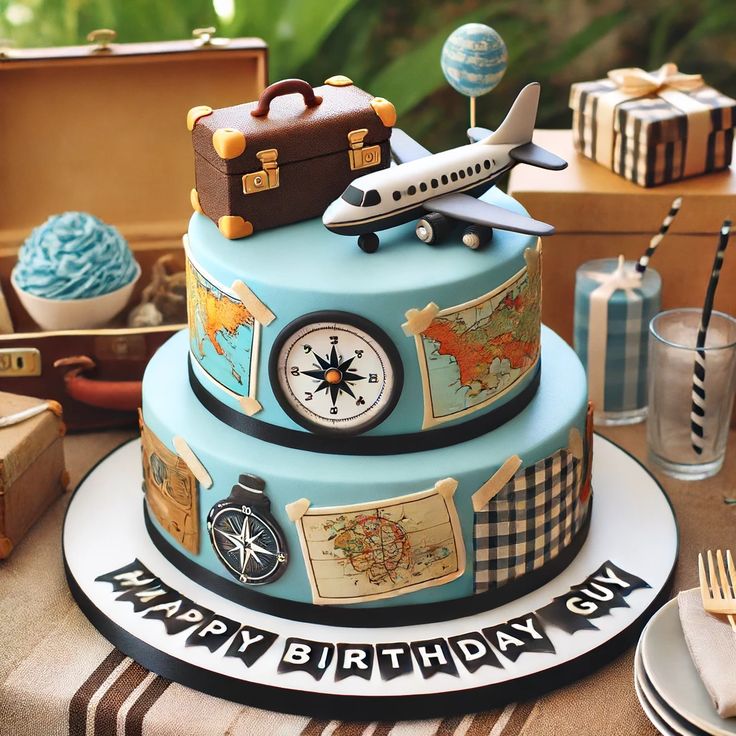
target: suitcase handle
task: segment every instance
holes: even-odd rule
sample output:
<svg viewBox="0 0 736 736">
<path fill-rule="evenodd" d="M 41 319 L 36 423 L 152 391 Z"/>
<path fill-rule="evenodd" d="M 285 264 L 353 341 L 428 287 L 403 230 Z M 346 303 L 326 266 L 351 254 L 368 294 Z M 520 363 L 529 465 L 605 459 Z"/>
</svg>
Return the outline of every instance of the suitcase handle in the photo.
<svg viewBox="0 0 736 736">
<path fill-rule="evenodd" d="M 105 409 L 123 411 L 136 411 L 142 404 L 142 381 L 98 381 L 83 375 L 84 371 L 93 369 L 97 366 L 94 361 L 87 356 L 73 356 L 59 359 L 54 362 L 54 367 L 72 366 L 64 375 L 65 388 L 70 397 L 82 403 Z"/>
<path fill-rule="evenodd" d="M 267 116 L 272 100 L 279 96 L 297 93 L 302 95 L 307 108 L 312 108 L 322 104 L 322 97 L 315 94 L 311 85 L 306 81 L 299 79 L 285 79 L 270 85 L 262 92 L 259 98 L 257 107 L 251 111 L 251 115 L 255 117 L 262 117 Z"/>
</svg>

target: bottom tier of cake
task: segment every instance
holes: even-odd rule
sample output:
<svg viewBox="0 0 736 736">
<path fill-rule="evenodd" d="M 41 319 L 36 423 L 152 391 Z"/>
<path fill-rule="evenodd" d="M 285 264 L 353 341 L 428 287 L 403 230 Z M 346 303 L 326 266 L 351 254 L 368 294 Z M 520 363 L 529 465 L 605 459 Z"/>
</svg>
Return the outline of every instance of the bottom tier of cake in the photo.
<svg viewBox="0 0 736 736">
<path fill-rule="evenodd" d="M 542 334 L 542 376 L 536 396 L 520 414 L 490 433 L 445 448 L 397 455 L 332 455 L 287 448 L 248 436 L 213 417 L 194 397 L 187 372 L 188 339 L 182 331 L 157 352 L 145 374 L 142 425 L 147 526 L 155 543 L 170 561 L 199 583 L 252 608 L 302 620 L 379 625 L 397 625 L 465 615 L 501 604 L 545 583 L 571 561 L 587 534 L 590 509 L 591 428 L 585 375 L 577 356 L 559 337 L 545 327 Z"/>
</svg>

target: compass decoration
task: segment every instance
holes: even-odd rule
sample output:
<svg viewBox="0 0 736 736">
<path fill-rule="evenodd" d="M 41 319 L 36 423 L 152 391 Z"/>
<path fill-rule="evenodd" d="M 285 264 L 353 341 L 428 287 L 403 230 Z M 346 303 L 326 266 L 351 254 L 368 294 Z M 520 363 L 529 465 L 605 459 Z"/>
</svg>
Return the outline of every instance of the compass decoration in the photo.
<svg viewBox="0 0 736 736">
<path fill-rule="evenodd" d="M 377 326 L 366 319 L 347 312 L 327 311 L 308 314 L 290 323 L 277 338 L 271 353 L 269 366 L 271 383 L 277 399 L 286 413 L 298 424 L 317 434 L 357 434 L 368 430 L 384 420 L 397 404 L 403 383 L 403 368 L 398 352 L 389 337 Z"/>
<path fill-rule="evenodd" d="M 260 585 L 274 582 L 284 571 L 288 561 L 288 554 L 284 536 L 278 523 L 270 512 L 270 502 L 265 493 L 265 481 L 257 476 L 242 473 L 227 499 L 217 502 L 210 510 L 207 520 L 207 527 L 215 553 L 228 571 L 242 583 L 250 585 Z"/>
</svg>

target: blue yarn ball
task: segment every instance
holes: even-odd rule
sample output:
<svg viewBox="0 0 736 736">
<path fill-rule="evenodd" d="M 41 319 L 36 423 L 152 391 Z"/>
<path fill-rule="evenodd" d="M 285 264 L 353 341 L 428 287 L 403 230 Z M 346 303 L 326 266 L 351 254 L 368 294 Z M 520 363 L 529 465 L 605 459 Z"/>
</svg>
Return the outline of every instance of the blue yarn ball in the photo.
<svg viewBox="0 0 736 736">
<path fill-rule="evenodd" d="M 508 58 L 507 48 L 501 36 L 491 27 L 477 23 L 470 23 L 462 26 L 451 33 L 444 44 L 441 55 L 441 68 L 448 82 L 458 92 L 469 97 L 478 97 L 491 91 L 500 81 L 506 71 Z"/>
</svg>

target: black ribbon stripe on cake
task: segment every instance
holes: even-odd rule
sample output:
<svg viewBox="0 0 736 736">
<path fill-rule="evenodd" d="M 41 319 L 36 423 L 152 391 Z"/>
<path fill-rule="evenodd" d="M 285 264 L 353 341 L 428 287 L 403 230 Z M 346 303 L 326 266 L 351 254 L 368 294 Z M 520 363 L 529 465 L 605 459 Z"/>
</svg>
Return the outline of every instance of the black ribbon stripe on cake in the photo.
<svg viewBox="0 0 736 736">
<path fill-rule="evenodd" d="M 338 455 L 391 455 L 434 450 L 468 441 L 498 428 L 519 414 L 529 404 L 536 394 L 541 381 L 541 360 L 537 363 L 530 381 L 518 394 L 501 406 L 464 423 L 422 432 L 380 436 L 325 436 L 278 426 L 252 418 L 229 406 L 211 394 L 200 382 L 194 372 L 190 355 L 188 366 L 190 384 L 194 394 L 208 412 L 234 429 L 260 440 L 294 449 Z"/>
</svg>

